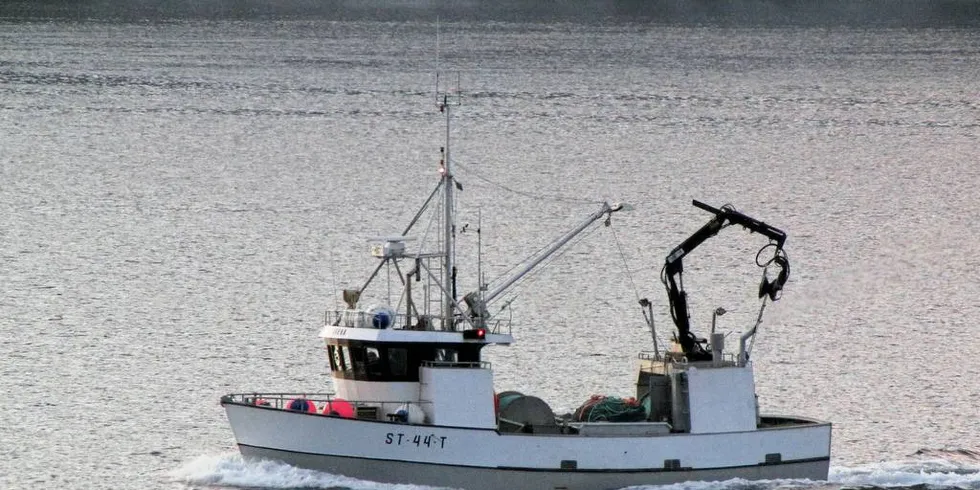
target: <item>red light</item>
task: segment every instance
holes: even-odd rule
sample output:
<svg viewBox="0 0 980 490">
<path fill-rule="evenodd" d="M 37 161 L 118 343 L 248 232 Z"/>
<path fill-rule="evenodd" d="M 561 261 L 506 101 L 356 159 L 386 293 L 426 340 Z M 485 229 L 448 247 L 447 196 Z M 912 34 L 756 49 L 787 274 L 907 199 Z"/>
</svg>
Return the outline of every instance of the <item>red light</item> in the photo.
<svg viewBox="0 0 980 490">
<path fill-rule="evenodd" d="M 478 328 L 476 329 L 463 330 L 463 336 L 464 340 L 485 340 L 486 330 L 485 328 Z"/>
</svg>

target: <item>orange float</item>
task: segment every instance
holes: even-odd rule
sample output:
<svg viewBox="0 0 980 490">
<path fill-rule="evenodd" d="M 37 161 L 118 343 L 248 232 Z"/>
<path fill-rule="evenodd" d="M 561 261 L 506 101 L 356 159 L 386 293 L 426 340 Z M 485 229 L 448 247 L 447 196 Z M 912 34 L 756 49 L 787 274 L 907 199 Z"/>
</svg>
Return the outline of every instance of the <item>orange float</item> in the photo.
<svg viewBox="0 0 980 490">
<path fill-rule="evenodd" d="M 334 398 L 328 401 L 325 405 L 322 412 L 325 415 L 331 415 L 346 418 L 355 418 L 356 411 L 354 406 L 349 402 L 340 398 Z"/>
</svg>

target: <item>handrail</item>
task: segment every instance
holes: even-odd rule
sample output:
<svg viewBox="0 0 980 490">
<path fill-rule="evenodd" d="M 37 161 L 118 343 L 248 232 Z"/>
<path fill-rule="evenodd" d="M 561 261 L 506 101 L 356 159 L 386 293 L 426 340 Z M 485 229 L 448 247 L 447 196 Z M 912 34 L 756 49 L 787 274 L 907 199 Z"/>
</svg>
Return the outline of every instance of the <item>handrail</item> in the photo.
<svg viewBox="0 0 980 490">
<path fill-rule="evenodd" d="M 450 361 L 422 361 L 421 366 L 423 367 L 446 368 L 460 368 L 483 369 L 491 369 L 491 363 L 487 361 L 461 362 Z"/>
<path fill-rule="evenodd" d="M 388 401 L 354 400 L 343 399 L 332 393 L 279 393 L 251 392 L 249 393 L 238 393 L 228 394 L 221 397 L 221 403 L 232 403 L 259 406 L 281 410 L 287 410 L 288 402 L 297 399 L 304 399 L 317 405 L 318 411 L 327 403 L 343 400 L 357 409 L 361 407 L 376 407 L 382 410 L 390 409 L 394 410 L 405 405 L 424 405 L 431 404 L 431 402 L 414 400 L 410 401 Z"/>
<path fill-rule="evenodd" d="M 359 328 L 375 328 L 372 323 L 374 314 L 366 310 L 336 309 L 327 309 L 324 315 L 324 324 L 326 325 Z M 387 328 L 402 329 L 408 324 L 409 317 L 402 313 L 395 313 L 392 319 L 392 324 Z"/>
<path fill-rule="evenodd" d="M 679 371 L 694 367 L 699 369 L 706 368 L 733 367 L 743 367 L 738 361 L 737 353 L 724 353 L 721 360 L 716 363 L 714 360 L 704 361 L 688 361 L 686 356 L 678 352 L 667 352 L 665 356 L 657 358 L 655 353 L 645 352 L 640 352 L 637 357 L 642 361 L 651 361 L 654 366 L 661 366 L 662 370 L 669 366 L 674 370 Z M 640 370 L 644 370 L 642 366 Z"/>
<path fill-rule="evenodd" d="M 334 309 L 329 309 L 324 312 L 324 325 L 352 328 L 363 328 L 374 329 L 372 312 L 365 310 Z M 430 327 L 439 322 L 432 322 L 428 325 L 420 324 L 412 325 L 410 316 L 403 313 L 395 313 L 388 328 L 399 330 L 413 330 L 436 331 Z M 511 335 L 511 319 L 495 319 L 486 325 L 487 331 L 492 334 L 503 334 L 506 326 L 506 334 Z M 427 318 L 434 320 L 442 320 L 438 315 L 432 315 Z"/>
</svg>

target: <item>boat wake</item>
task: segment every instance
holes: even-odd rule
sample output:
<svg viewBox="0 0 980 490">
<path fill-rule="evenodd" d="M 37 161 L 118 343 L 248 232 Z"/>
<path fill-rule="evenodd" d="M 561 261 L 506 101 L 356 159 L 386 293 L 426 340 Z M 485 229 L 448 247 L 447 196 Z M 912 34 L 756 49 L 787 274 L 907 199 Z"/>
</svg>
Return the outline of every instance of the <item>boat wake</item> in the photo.
<svg viewBox="0 0 980 490">
<path fill-rule="evenodd" d="M 790 480 L 750 481 L 738 479 L 721 482 L 693 482 L 664 486 L 634 487 L 630 490 L 727 490 L 844 490 L 858 488 L 864 490 L 889 489 L 942 490 L 948 489 L 980 490 L 980 452 L 964 449 L 960 450 L 919 450 L 906 461 L 893 461 L 851 466 L 831 466 L 829 481 Z"/>
<path fill-rule="evenodd" d="M 245 460 L 238 452 L 219 455 L 207 455 L 198 457 L 170 473 L 170 477 L 174 480 L 195 488 L 202 486 L 217 488 L 273 489 L 319 489 L 342 490 L 428 490 L 434 488 L 415 485 L 387 484 L 361 480 L 333 474 L 298 468 L 280 462 Z"/>
<path fill-rule="evenodd" d="M 631 490 L 832 490 L 860 488 L 868 490 L 906 488 L 920 490 L 940 490 L 947 489 L 980 490 L 980 453 L 970 450 L 919 450 L 909 460 L 850 466 L 836 466 L 831 468 L 829 482 L 802 480 L 751 481 L 736 479 L 723 482 L 692 482 L 662 486 L 631 487 Z M 432 487 L 375 483 L 317 471 L 296 468 L 279 462 L 245 460 L 237 453 L 201 456 L 170 473 L 172 480 L 196 487 L 264 489 L 397 490 L 426 490 Z"/>
<path fill-rule="evenodd" d="M 919 450 L 909 460 L 877 463 L 851 467 L 831 468 L 830 477 L 831 482 L 844 487 L 883 488 L 910 487 L 932 489 L 941 489 L 950 488 L 975 490 L 980 489 L 980 459 L 978 453 L 968 450 L 957 451 L 939 450 Z"/>
</svg>

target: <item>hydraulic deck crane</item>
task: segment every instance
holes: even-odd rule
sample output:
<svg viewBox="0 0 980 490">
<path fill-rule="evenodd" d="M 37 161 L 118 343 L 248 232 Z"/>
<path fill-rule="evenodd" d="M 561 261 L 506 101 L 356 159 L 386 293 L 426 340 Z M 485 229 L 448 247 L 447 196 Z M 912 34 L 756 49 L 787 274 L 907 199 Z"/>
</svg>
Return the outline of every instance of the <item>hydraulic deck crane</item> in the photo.
<svg viewBox="0 0 980 490">
<path fill-rule="evenodd" d="M 730 204 L 717 209 L 694 199 L 693 205 L 714 215 L 706 224 L 670 252 L 666 259 L 661 278 L 667 290 L 672 318 L 677 330 L 677 341 L 689 361 L 704 361 L 712 359 L 712 353 L 704 347 L 705 341 L 698 338 L 691 332 L 686 293 L 683 287 L 683 258 L 709 238 L 715 235 L 723 228 L 733 224 L 739 225 L 754 233 L 759 233 L 769 238 L 770 242 L 760 250 L 756 257 L 756 263 L 761 267 L 766 268 L 771 264 L 779 268 L 778 274 L 773 281 L 769 281 L 765 272 L 759 288 L 759 297 L 777 300 L 789 274 L 789 265 L 788 258 L 783 250 L 786 234 L 781 230 L 737 211 Z M 774 253 L 772 258 L 763 263 L 759 260 L 761 253 L 770 247 L 774 247 Z"/>
</svg>

